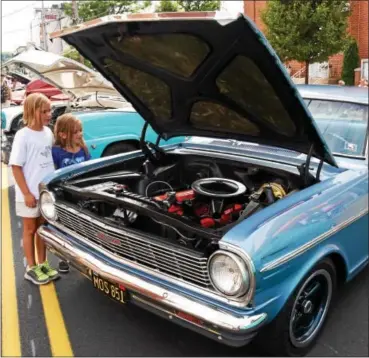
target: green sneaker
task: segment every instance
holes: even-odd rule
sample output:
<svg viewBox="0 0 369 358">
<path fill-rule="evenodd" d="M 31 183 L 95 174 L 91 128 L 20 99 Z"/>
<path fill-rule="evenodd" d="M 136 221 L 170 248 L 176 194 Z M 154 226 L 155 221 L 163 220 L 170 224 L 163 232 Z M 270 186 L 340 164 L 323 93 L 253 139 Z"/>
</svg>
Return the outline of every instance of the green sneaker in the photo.
<svg viewBox="0 0 369 358">
<path fill-rule="evenodd" d="M 41 268 L 40 265 L 36 265 L 27 269 L 24 278 L 32 282 L 37 285 L 43 285 L 49 283 L 50 279 L 49 276 L 44 273 Z"/>
<path fill-rule="evenodd" d="M 50 280 L 54 280 L 59 278 L 60 277 L 58 271 L 52 268 L 49 264 L 47 260 L 45 262 L 39 265 L 40 266 L 43 273 L 47 275 Z"/>
</svg>

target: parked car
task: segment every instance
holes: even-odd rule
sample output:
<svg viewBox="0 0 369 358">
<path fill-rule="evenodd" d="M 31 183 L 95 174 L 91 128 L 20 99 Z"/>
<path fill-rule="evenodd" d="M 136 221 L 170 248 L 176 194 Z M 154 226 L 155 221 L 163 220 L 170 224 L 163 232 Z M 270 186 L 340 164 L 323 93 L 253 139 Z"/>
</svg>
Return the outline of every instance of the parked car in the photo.
<svg viewBox="0 0 369 358">
<path fill-rule="evenodd" d="M 71 112 L 81 120 L 83 126 L 84 138 L 90 152 L 92 159 L 109 156 L 112 155 L 137 150 L 140 146 L 139 142 L 144 124 L 144 119 L 129 105 L 124 109 L 97 110 L 82 108 L 79 112 L 77 108 Z M 19 122 L 13 121 L 14 127 L 4 130 L 2 137 L 2 163 L 8 164 L 15 134 L 17 130 L 23 126 L 22 116 L 19 116 Z M 52 120 L 49 127 L 53 130 L 56 119 L 65 112 L 66 106 L 53 107 Z M 167 140 L 160 139 L 160 145 L 182 142 L 184 137 L 178 137 Z M 149 127 L 147 131 L 147 140 L 155 142 L 159 136 Z M 2 125 L 6 122 L 5 116 Z M 101 124 L 103 119 L 104 125 Z"/>
<path fill-rule="evenodd" d="M 55 97 L 63 94 L 62 91 L 48 83 L 40 79 L 35 79 L 26 85 L 25 92 L 25 96 L 23 99 L 22 104 L 23 102 L 27 96 L 33 93 L 42 93 L 52 101 L 55 100 Z M 63 95 L 64 99 L 64 100 L 68 100 L 69 96 Z"/>
<path fill-rule="evenodd" d="M 12 71 L 8 72 L 8 76 L 12 78 L 13 84 L 15 81 L 15 88 L 12 84 L 12 92 L 11 105 L 21 105 L 24 101 L 27 96 L 32 93 L 42 93 L 46 95 L 51 101 L 69 100 L 69 96 L 63 95 L 62 91 L 46 82 L 40 79 L 34 78 L 30 78 L 26 75 L 19 72 Z"/>
<path fill-rule="evenodd" d="M 84 122 L 84 113 L 88 113 L 86 123 L 84 127 L 86 137 L 92 138 L 91 153 L 93 158 L 115 153 L 118 147 L 128 149 L 138 148 L 137 144 L 142 128 L 142 118 L 137 114 L 132 112 L 132 107 L 101 75 L 79 63 L 61 56 L 46 52 L 33 50 L 24 52 L 8 61 L 6 67 L 12 67 L 21 66 L 26 68 L 36 75 L 54 84 L 53 88 L 60 92 L 50 93 L 50 97 L 52 101 L 52 115 L 51 128 L 53 128 L 56 118 L 66 112 L 74 112 Z M 5 120 L 2 144 L 2 160 L 6 165 L 8 162 L 15 133 L 23 126 L 23 106 L 13 106 L 2 110 Z M 116 121 L 118 114 L 105 112 L 106 109 L 115 109 L 122 108 L 120 118 L 127 118 L 126 123 L 130 123 L 131 127 L 129 131 L 116 130 Z M 111 125 L 104 129 L 99 128 L 102 115 L 111 118 Z M 106 137 L 101 137 L 96 145 L 96 133 L 106 133 Z M 73 97 L 73 102 L 64 101 L 69 97 Z M 60 68 L 56 72 L 55 68 Z"/>
<path fill-rule="evenodd" d="M 76 47 L 132 104 L 145 121 L 140 150 L 95 160 L 60 170 L 47 177 L 40 186 L 40 209 L 47 222 L 38 231 L 50 251 L 66 260 L 90 280 L 95 289 L 122 304 L 134 304 L 224 344 L 242 346 L 255 339 L 268 354 L 283 356 L 305 355 L 312 347 L 322 330 L 339 285 L 352 279 L 368 262 L 368 184 L 367 139 L 360 131 L 367 130 L 368 105 L 349 106 L 336 120 L 327 103 L 319 104 L 320 98 L 306 97 L 318 119 L 314 120 L 299 93 L 265 38 L 243 14 L 234 19 L 217 12 L 196 13 L 121 15 L 109 16 L 53 34 Z M 164 139 L 190 135 L 190 140 L 162 148 L 144 139 L 148 124 Z M 325 140 L 318 126 L 333 137 L 331 143 Z"/>
<path fill-rule="evenodd" d="M 28 94 L 36 92 L 45 94 L 51 101 L 56 102 L 56 107 L 63 101 L 65 107 L 108 108 L 121 108 L 126 107 L 127 103 L 108 81 L 105 80 L 101 75 L 76 61 L 49 52 L 33 50 L 29 50 L 11 59 L 3 64 L 3 68 L 12 69 L 9 73 L 26 85 L 25 92 L 18 94 L 12 101 L 20 105 Z M 18 69 L 27 69 L 30 77 L 20 73 Z M 23 112 L 23 106 L 16 111 L 17 115 Z M 9 117 L 9 122 L 13 119 Z"/>
</svg>

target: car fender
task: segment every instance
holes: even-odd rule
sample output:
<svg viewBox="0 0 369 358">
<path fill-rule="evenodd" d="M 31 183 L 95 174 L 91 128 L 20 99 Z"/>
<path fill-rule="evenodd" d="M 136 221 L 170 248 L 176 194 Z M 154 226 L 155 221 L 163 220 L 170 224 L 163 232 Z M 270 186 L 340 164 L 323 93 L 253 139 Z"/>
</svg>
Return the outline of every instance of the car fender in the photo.
<svg viewBox="0 0 369 358">
<path fill-rule="evenodd" d="M 352 171 L 348 170 L 294 194 L 264 209 L 245 220 L 226 233 L 219 244 L 224 248 L 232 247 L 239 251 L 244 252 L 251 258 L 253 262 L 256 286 L 253 305 L 259 309 L 268 306 L 270 317 L 274 317 L 278 313 L 299 283 L 311 268 L 320 260 L 328 255 L 335 254 L 342 258 L 345 268 L 345 275 L 348 280 L 354 276 L 368 259 L 368 173 L 363 171 Z"/>
<path fill-rule="evenodd" d="M 140 139 L 138 135 L 132 134 L 121 134 L 123 135 L 118 135 L 93 139 L 86 141 L 86 144 L 90 152 L 91 156 L 92 159 L 99 158 L 100 158 L 105 150 L 108 146 L 123 142 L 132 141 L 137 141 L 137 143 Z"/>
<path fill-rule="evenodd" d="M 23 105 L 19 106 L 12 106 L 7 108 L 3 108 L 2 111 L 5 117 L 4 120 L 5 118 L 4 128 L 1 128 L 5 130 L 5 131 L 9 131 L 11 128 L 12 123 L 14 119 L 23 114 Z"/>
<path fill-rule="evenodd" d="M 343 267 L 336 266 L 337 273 L 345 275 L 342 277 L 337 277 L 338 281 L 346 279 L 348 274 L 348 259 L 342 248 L 335 244 L 327 244 L 317 248 L 306 260 L 304 257 L 269 272 L 259 278 L 259 282 L 263 281 L 263 286 L 268 288 L 262 289 L 257 289 L 253 301 L 256 313 L 265 312 L 268 314 L 268 320 L 271 321 L 278 315 L 299 285 L 310 271 L 322 260 L 329 257 L 335 256 L 334 264 L 337 264 L 338 258 L 343 263 Z M 343 268 L 343 272 L 340 270 Z"/>
</svg>

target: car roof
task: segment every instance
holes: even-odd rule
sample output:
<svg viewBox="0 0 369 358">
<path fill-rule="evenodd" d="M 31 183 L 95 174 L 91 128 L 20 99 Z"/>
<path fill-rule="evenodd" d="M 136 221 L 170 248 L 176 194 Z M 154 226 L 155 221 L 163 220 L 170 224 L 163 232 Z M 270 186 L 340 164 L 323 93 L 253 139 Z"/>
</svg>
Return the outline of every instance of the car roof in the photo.
<svg viewBox="0 0 369 358">
<path fill-rule="evenodd" d="M 303 98 L 320 99 L 325 99 L 337 101 L 343 101 L 364 104 L 368 104 L 368 88 L 349 86 L 327 85 L 298 85 L 296 86 L 300 93 Z"/>
</svg>

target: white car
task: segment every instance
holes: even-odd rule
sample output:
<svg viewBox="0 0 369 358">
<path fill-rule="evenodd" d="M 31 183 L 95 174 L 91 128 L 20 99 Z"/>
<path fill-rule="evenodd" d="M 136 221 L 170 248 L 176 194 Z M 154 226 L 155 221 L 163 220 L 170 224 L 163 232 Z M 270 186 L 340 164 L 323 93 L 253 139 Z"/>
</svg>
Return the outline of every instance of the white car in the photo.
<svg viewBox="0 0 369 358">
<path fill-rule="evenodd" d="M 55 119 L 64 113 L 71 111 L 84 111 L 100 109 L 114 109 L 131 107 L 131 104 L 124 99 L 109 81 L 105 80 L 99 73 L 76 61 L 59 55 L 43 51 L 30 50 L 20 54 L 3 64 L 8 70 L 15 71 L 20 68 L 26 68 L 33 76 L 37 76 L 47 82 L 59 89 L 72 100 L 68 101 L 52 101 L 52 124 Z M 9 152 L 15 132 L 23 126 L 23 105 L 18 105 L 3 109 L 2 112 L 5 118 L 5 122 L 2 126 L 2 161 L 7 164 L 9 157 Z"/>
</svg>

